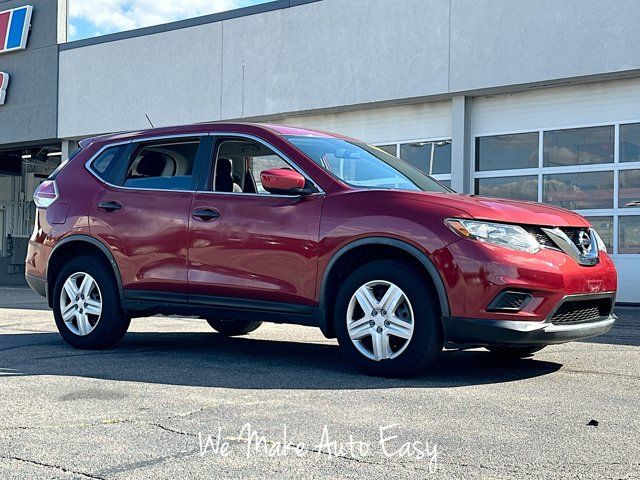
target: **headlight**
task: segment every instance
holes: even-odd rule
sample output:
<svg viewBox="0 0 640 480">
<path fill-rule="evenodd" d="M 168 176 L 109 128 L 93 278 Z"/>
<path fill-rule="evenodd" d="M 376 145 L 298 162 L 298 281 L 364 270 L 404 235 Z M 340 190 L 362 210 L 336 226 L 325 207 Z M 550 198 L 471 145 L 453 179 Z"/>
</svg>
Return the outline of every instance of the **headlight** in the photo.
<svg viewBox="0 0 640 480">
<path fill-rule="evenodd" d="M 599 250 L 608 253 L 606 245 L 598 233 L 594 228 L 591 228 L 591 231 L 594 233 L 596 240 L 597 245 Z"/>
<path fill-rule="evenodd" d="M 534 237 L 520 226 L 514 225 L 463 219 L 446 219 L 445 222 L 450 229 L 463 238 L 467 238 L 507 248 L 530 253 L 536 253 L 542 248 Z"/>
</svg>

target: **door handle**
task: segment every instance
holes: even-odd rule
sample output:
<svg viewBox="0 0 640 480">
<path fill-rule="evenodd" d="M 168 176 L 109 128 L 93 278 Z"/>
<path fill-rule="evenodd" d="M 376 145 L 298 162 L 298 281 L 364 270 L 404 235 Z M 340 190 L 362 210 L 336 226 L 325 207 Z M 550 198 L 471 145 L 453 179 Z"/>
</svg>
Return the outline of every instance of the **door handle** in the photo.
<svg viewBox="0 0 640 480">
<path fill-rule="evenodd" d="M 202 209 L 197 209 L 192 212 L 192 216 L 194 219 L 206 222 L 214 220 L 220 217 L 220 212 L 216 210 L 209 208 L 200 208 Z"/>
<path fill-rule="evenodd" d="M 113 212 L 118 211 L 122 209 L 122 205 L 118 202 L 114 201 L 101 201 L 103 202 L 99 202 L 98 207 L 99 208 L 108 212 Z"/>
</svg>

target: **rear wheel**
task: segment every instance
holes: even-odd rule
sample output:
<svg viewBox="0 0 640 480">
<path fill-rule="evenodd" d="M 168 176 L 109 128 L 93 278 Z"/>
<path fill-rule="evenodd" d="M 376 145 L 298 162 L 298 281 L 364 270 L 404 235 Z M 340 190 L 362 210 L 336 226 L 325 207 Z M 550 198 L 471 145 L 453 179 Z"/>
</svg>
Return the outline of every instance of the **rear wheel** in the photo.
<svg viewBox="0 0 640 480">
<path fill-rule="evenodd" d="M 542 350 L 545 346 L 490 346 L 486 347 L 491 353 L 497 356 L 509 359 L 517 359 L 529 357 L 534 353 Z"/>
<path fill-rule="evenodd" d="M 250 333 L 262 325 L 261 321 L 230 320 L 208 318 L 206 320 L 213 329 L 222 334 L 228 336 L 238 336 Z"/>
<path fill-rule="evenodd" d="M 342 352 L 353 364 L 367 374 L 377 376 L 400 377 L 411 376 L 423 371 L 435 361 L 443 346 L 443 334 L 436 301 L 430 286 L 420 273 L 405 263 L 389 260 L 382 260 L 369 263 L 355 270 L 344 282 L 338 294 L 334 309 L 334 326 Z"/>
<path fill-rule="evenodd" d="M 90 256 L 83 256 L 73 260 L 63 267 L 57 275 L 53 291 L 53 308 L 56 325 L 63 339 L 73 347 L 83 349 L 97 349 L 111 347 L 120 341 L 129 327 L 130 319 L 122 309 L 118 290 L 112 270 L 105 262 Z"/>
</svg>

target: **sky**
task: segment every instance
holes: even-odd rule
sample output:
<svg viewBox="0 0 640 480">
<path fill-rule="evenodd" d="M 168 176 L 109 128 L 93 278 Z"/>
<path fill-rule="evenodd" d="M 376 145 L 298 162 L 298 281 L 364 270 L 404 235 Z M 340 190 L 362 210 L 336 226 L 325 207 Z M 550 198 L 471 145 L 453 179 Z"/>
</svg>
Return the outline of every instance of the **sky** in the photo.
<svg viewBox="0 0 640 480">
<path fill-rule="evenodd" d="M 148 26 L 225 11 L 266 2 L 271 0 L 69 0 L 69 16 L 68 39 L 70 41 L 86 38 Z"/>
</svg>

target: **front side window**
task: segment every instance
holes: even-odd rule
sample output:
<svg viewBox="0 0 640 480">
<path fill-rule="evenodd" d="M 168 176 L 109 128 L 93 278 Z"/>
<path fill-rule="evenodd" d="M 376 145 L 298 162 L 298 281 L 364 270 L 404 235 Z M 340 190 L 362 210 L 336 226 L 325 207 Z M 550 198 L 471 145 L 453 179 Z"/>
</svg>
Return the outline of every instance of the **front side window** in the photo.
<svg viewBox="0 0 640 480">
<path fill-rule="evenodd" d="M 443 192 L 451 191 L 433 179 L 405 162 L 377 148 L 359 142 L 355 142 L 334 138 L 309 137 L 301 136 L 286 136 L 289 141 L 312 160 L 339 179 L 354 187 Z"/>
<path fill-rule="evenodd" d="M 220 142 L 216 150 L 216 158 L 214 163 L 213 182 L 213 191 L 231 193 L 270 194 L 262 187 L 261 176 L 262 172 L 269 169 L 288 169 L 292 168 L 289 163 L 267 146 L 251 139 L 239 138 L 235 139 L 225 139 Z"/>
<path fill-rule="evenodd" d="M 199 138 L 187 140 L 173 140 L 156 143 L 143 144 L 135 151 L 124 181 L 124 186 L 131 188 L 169 190 L 191 190 L 192 174 L 200 142 Z"/>
</svg>

